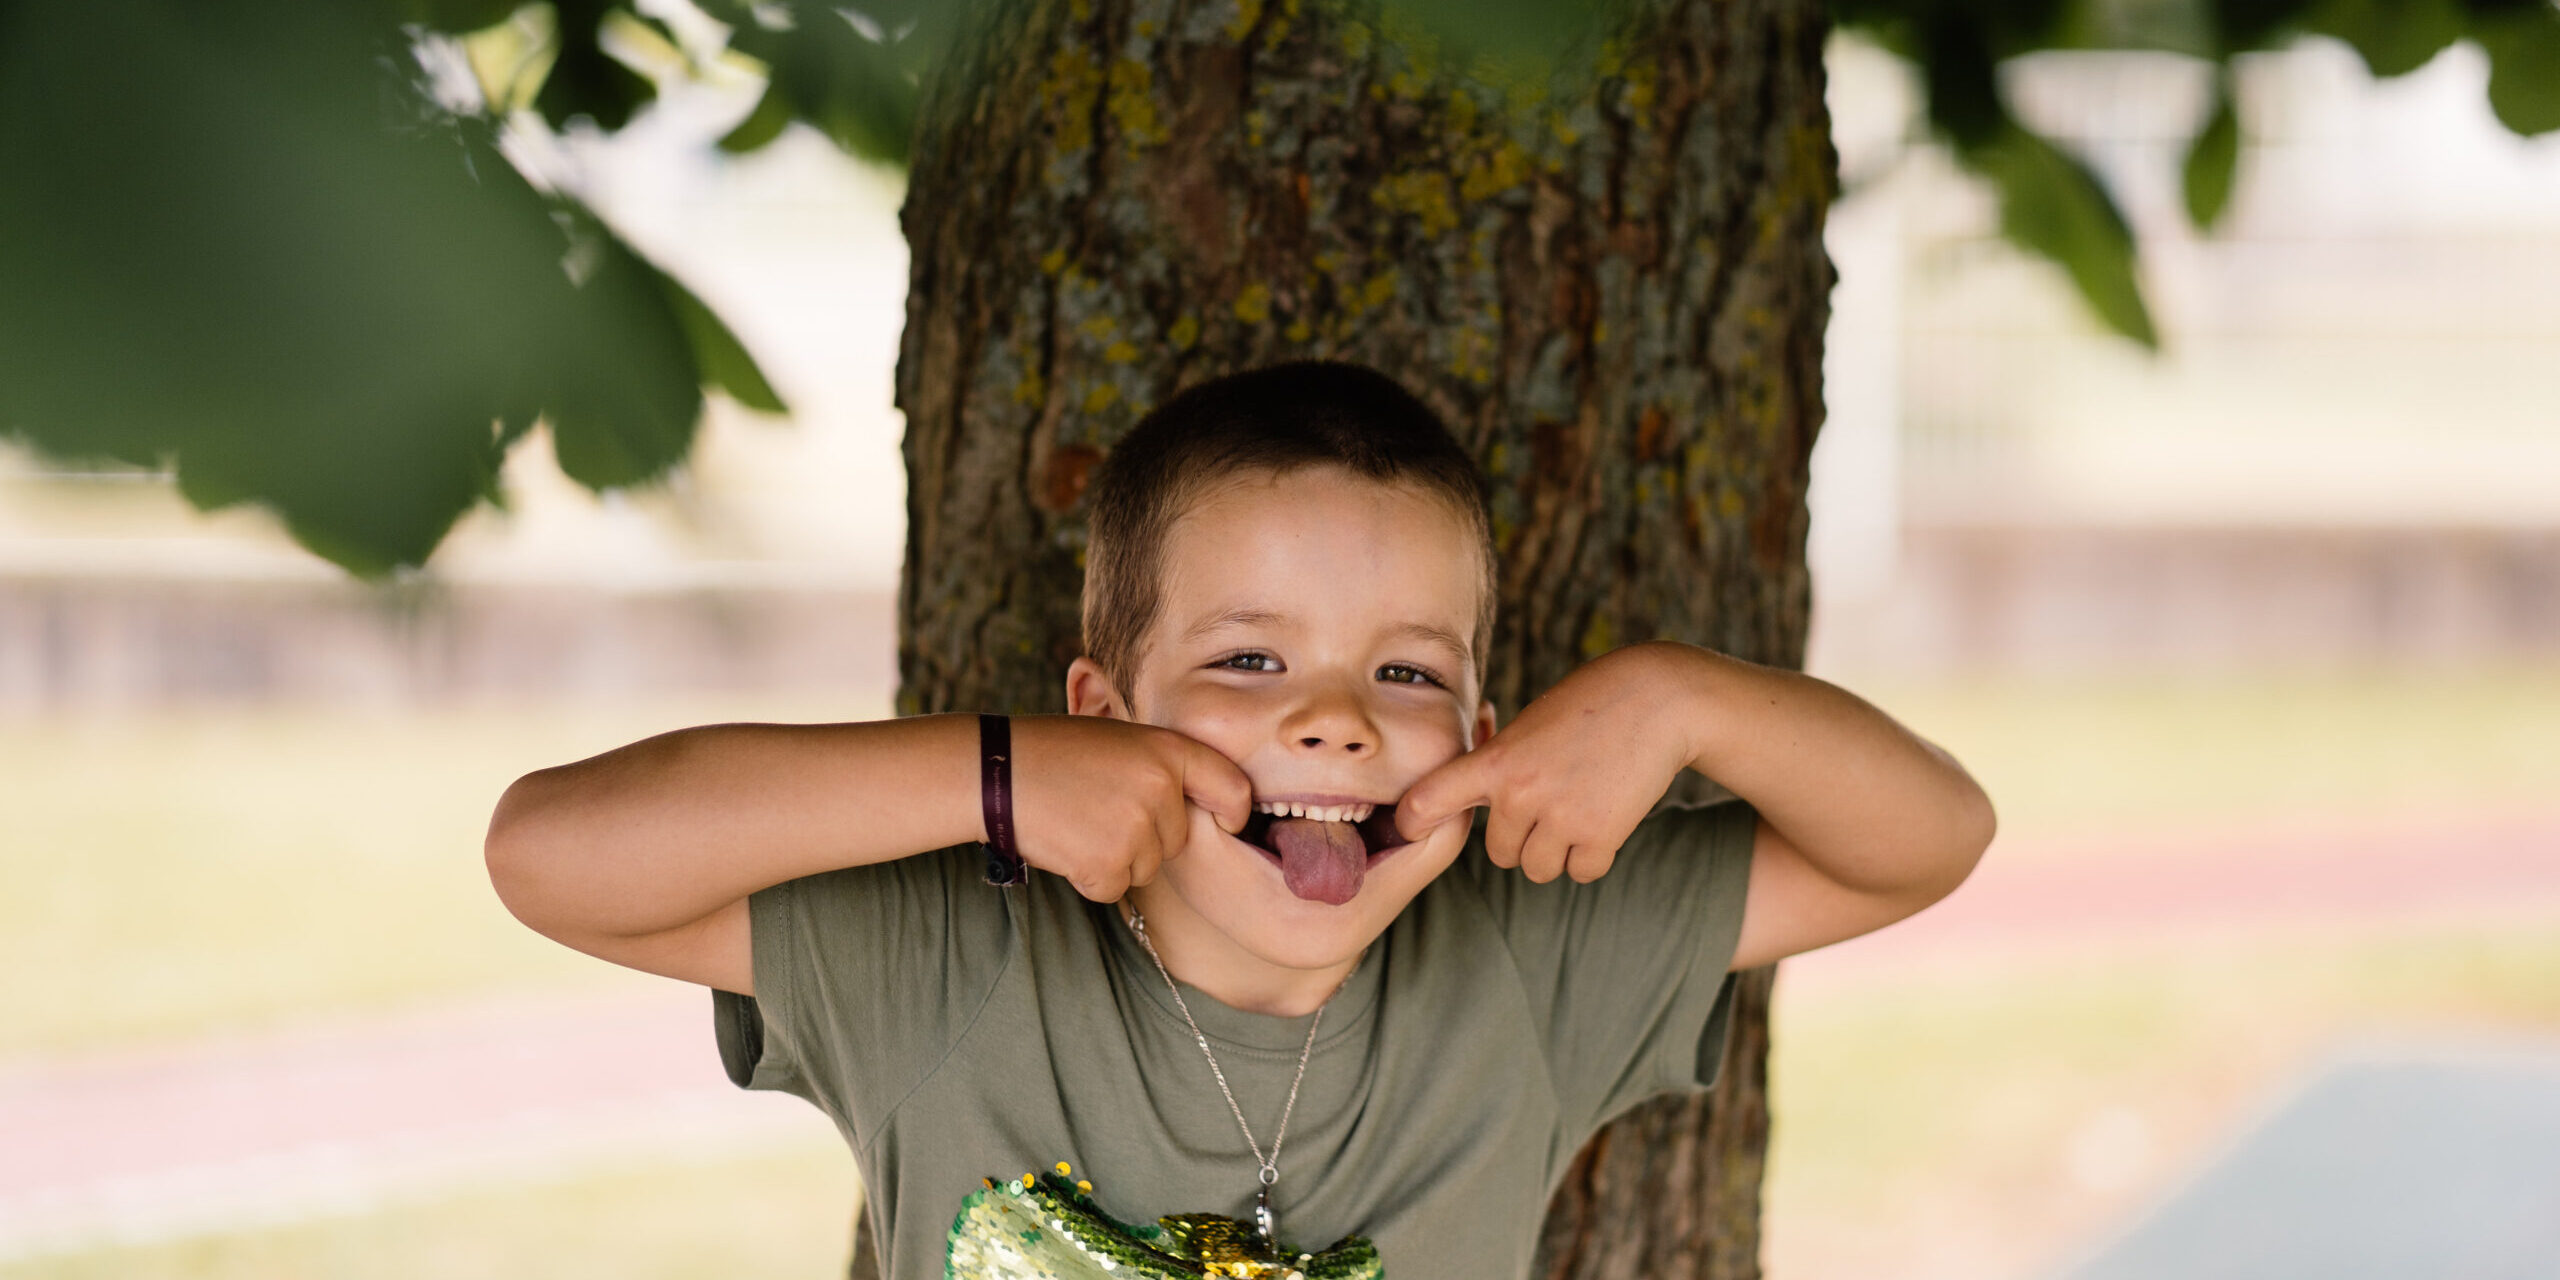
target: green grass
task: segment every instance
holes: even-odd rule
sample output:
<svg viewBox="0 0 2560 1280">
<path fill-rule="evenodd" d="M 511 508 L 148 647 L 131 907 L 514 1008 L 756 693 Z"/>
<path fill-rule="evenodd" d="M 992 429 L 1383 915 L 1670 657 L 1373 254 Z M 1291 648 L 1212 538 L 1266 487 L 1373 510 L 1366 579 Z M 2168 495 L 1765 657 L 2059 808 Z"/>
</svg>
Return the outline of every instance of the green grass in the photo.
<svg viewBox="0 0 2560 1280">
<path fill-rule="evenodd" d="M 838 1146 L 806 1146 L 764 1156 L 603 1172 L 551 1184 L 494 1187 L 428 1202 L 289 1226 L 0 1264 L 0 1280 L 511 1280 L 740 1280 L 757 1276 L 815 1278 L 841 1275 L 848 1255 L 855 1190 L 851 1158 Z"/>
<path fill-rule="evenodd" d="M 228 1029 L 328 1011 L 375 1008 L 504 988 L 638 981 L 541 939 L 509 918 L 490 890 L 480 859 L 481 835 L 498 795 L 514 777 L 684 723 L 797 711 L 768 697 L 761 705 L 664 704 L 623 709 L 411 712 L 305 711 L 209 712 L 75 720 L 12 720 L 0 726 L 0 779 L 5 779 L 8 852 L 0 866 L 0 1028 L 0 1056 Z M 823 706 L 799 715 L 811 719 L 864 712 Z"/>
<path fill-rule="evenodd" d="M 2092 680 L 1983 679 L 1929 684 L 1854 683 L 1854 688 L 1963 760 L 1993 796 L 2008 836 L 2043 837 L 2142 827 L 2182 827 L 2298 816 L 2550 805 L 2551 780 L 2560 776 L 2560 664 L 2489 670 L 2343 672 Z"/>
</svg>

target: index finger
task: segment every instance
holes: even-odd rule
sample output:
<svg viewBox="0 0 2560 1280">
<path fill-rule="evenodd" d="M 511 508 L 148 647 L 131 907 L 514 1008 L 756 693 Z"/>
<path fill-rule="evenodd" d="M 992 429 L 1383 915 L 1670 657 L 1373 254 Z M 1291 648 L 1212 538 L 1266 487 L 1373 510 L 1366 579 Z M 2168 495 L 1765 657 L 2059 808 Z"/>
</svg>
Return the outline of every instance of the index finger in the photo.
<svg viewBox="0 0 2560 1280">
<path fill-rule="evenodd" d="M 1240 832 L 1251 814 L 1251 782 L 1234 762 L 1216 750 L 1186 736 L 1182 761 L 1184 794 L 1189 801 L 1210 814 L 1228 834 Z"/>
<path fill-rule="evenodd" d="M 1490 797 L 1482 748 L 1452 758 L 1415 783 L 1396 805 L 1396 827 L 1405 840 L 1417 840 L 1447 821 L 1475 807 L 1489 803 Z"/>
</svg>

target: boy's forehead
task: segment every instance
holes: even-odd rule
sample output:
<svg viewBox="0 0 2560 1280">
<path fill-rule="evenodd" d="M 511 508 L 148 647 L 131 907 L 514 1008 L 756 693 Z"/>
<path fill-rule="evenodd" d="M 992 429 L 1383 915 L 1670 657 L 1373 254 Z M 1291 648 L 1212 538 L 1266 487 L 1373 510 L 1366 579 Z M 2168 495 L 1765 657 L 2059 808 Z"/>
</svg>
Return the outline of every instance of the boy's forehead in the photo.
<svg viewBox="0 0 2560 1280">
<path fill-rule="evenodd" d="M 1424 492 L 1324 468 L 1224 482 L 1195 499 L 1167 529 L 1163 557 L 1162 634 L 1178 643 L 1205 639 L 1215 631 L 1357 621 L 1398 636 L 1427 643 L 1452 642 L 1460 658 L 1467 655 L 1482 582 L 1481 554 L 1472 528 L 1443 502 Z"/>
</svg>

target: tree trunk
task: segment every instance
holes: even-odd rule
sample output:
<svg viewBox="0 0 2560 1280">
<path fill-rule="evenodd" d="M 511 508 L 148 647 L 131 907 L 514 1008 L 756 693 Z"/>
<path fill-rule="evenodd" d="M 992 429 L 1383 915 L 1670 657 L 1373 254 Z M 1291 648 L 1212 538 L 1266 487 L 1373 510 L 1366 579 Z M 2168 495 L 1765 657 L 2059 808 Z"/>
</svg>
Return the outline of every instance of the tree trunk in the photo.
<svg viewBox="0 0 2560 1280">
<path fill-rule="evenodd" d="M 1818 378 L 1830 272 L 1820 237 L 1835 178 L 1823 97 L 1824 20 L 1818 0 L 1636 0 L 1580 88 L 1535 100 L 1476 82 L 1409 42 L 1381 38 L 1375 12 L 1328 0 L 1014 0 L 995 9 L 937 79 L 921 117 L 904 222 L 914 264 L 896 390 L 906 417 L 910 524 L 900 603 L 900 711 L 1063 710 L 1062 669 L 1078 651 L 1084 483 L 1093 466 L 1145 410 L 1184 386 L 1235 369 L 1301 356 L 1352 358 L 1393 374 L 1443 413 L 1489 474 L 1502 576 L 1487 692 L 1506 717 L 1581 662 L 1627 642 L 1669 636 L 1771 664 L 1800 663 L 1809 593 L 1803 557 L 1807 457 L 1821 417 Z M 1722 1086 L 1711 1096 L 1650 1103 L 1595 1137 L 1551 1204 L 1539 1276 L 1737 1278 L 1757 1274 L 1768 972 L 1747 976 Z"/>
</svg>

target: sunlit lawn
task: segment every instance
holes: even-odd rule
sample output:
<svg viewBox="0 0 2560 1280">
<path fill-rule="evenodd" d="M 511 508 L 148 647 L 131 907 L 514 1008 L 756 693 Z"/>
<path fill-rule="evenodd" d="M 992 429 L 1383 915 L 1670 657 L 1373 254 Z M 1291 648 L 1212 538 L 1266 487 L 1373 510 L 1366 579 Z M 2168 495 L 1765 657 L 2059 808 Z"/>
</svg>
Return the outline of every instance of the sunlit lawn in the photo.
<svg viewBox="0 0 2560 1280">
<path fill-rule="evenodd" d="M 2005 835 L 2027 840 L 2141 829 L 2398 812 L 2552 809 L 2560 763 L 2560 664 L 2484 670 L 2345 672 L 2086 680 L 1985 679 L 1963 682 L 1852 685 L 1964 761 L 1995 797 Z"/>
<path fill-rule="evenodd" d="M 751 702 L 502 711 L 238 711 L 0 722 L 0 844 L 0 1007 L 0 1055 L 189 1034 L 335 1010 L 376 1008 L 505 987 L 624 981 L 617 972 L 538 938 L 508 917 L 491 892 L 479 856 L 488 815 L 505 785 L 519 774 L 690 722 L 753 717 L 819 719 L 877 714 L 875 701 L 765 698 Z"/>
<path fill-rule="evenodd" d="M 851 1159 L 830 1145 L 714 1162 L 676 1161 L 656 1166 L 601 1172 L 549 1184 L 488 1187 L 435 1201 L 281 1227 L 0 1265 L 7 1280 L 734 1280 L 752 1277 L 825 1277 L 842 1275 L 856 1194 Z"/>
<path fill-rule="evenodd" d="M 835 696 L 572 709 L 218 712 L 0 723 L 0 966 L 23 979 L 0 984 L 0 1059 L 542 986 L 632 982 L 524 932 L 490 897 L 477 852 L 490 804 L 511 777 L 678 724 L 729 718 L 827 719 L 876 714 L 881 700 Z M 2355 1029 L 2510 1028 L 2560 1035 L 2560 920 L 2547 927 L 2416 933 L 2368 930 L 2165 954 L 1933 976 L 1802 1001 L 1781 992 L 1769 1222 L 1778 1277 L 1991 1275 L 2099 1222 L 2275 1080 Z M 2301 815 L 2510 809 L 2534 805 L 2560 762 L 2560 668 L 2377 678 L 1873 686 L 1868 693 L 1964 758 L 1995 792 L 2009 836 L 2024 840 L 2139 827 L 2190 828 Z M 761 1158 L 594 1173 L 287 1227 L 0 1268 L 14 1277 L 820 1276 L 840 1266 L 848 1182 L 842 1154 L 792 1150 Z"/>
</svg>

